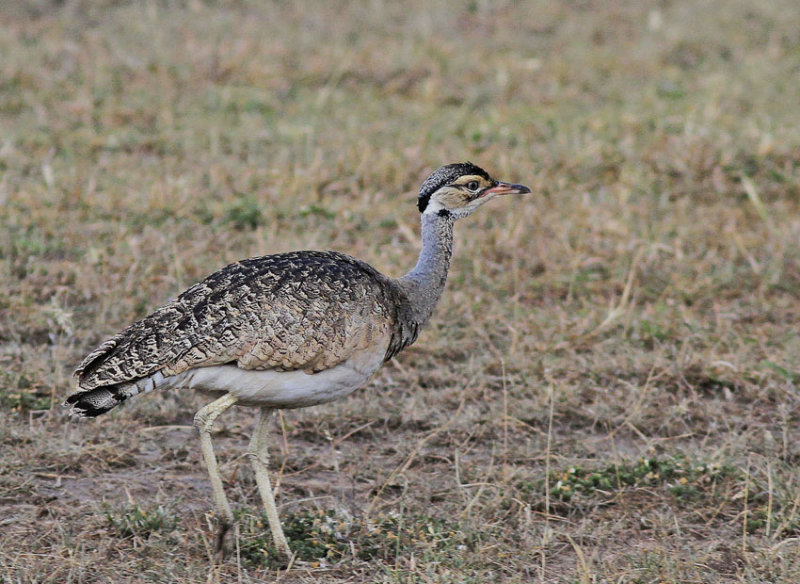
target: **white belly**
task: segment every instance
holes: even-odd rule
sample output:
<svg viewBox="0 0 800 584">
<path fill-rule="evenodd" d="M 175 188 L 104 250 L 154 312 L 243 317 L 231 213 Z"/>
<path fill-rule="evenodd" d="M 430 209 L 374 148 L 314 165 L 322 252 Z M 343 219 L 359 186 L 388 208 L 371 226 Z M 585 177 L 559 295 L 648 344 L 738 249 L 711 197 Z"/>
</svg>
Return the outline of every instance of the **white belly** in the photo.
<svg viewBox="0 0 800 584">
<path fill-rule="evenodd" d="M 234 365 L 228 365 L 194 368 L 174 376 L 164 377 L 157 387 L 162 388 L 180 387 L 213 394 L 230 393 L 243 405 L 280 408 L 299 408 L 329 402 L 346 396 L 365 384 L 382 363 L 382 354 L 371 358 L 351 359 L 329 369 L 313 374 L 308 374 L 302 371 L 259 371 L 242 369 Z"/>
</svg>

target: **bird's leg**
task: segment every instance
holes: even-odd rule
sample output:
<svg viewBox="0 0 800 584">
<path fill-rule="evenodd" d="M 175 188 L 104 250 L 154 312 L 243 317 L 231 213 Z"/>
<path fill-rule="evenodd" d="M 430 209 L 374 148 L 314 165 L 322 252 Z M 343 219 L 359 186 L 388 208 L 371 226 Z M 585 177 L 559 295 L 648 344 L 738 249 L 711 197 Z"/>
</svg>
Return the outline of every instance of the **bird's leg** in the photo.
<svg viewBox="0 0 800 584">
<path fill-rule="evenodd" d="M 223 485 L 212 443 L 211 432 L 215 419 L 223 412 L 236 403 L 237 399 L 230 394 L 226 394 L 206 405 L 197 412 L 194 419 L 194 424 L 200 435 L 202 453 L 209 475 L 212 488 L 214 502 L 221 517 L 220 528 L 216 543 L 216 552 L 221 555 L 225 535 L 235 521 L 223 489 Z"/>
<path fill-rule="evenodd" d="M 285 556 L 287 560 L 291 560 L 292 554 L 282 529 L 271 486 L 268 473 L 268 460 L 269 456 L 267 442 L 269 427 L 269 408 L 262 408 L 259 412 L 258 420 L 255 431 L 252 437 L 248 454 L 251 458 L 256 480 L 261 498 L 265 508 L 275 546 L 279 552 Z"/>
</svg>

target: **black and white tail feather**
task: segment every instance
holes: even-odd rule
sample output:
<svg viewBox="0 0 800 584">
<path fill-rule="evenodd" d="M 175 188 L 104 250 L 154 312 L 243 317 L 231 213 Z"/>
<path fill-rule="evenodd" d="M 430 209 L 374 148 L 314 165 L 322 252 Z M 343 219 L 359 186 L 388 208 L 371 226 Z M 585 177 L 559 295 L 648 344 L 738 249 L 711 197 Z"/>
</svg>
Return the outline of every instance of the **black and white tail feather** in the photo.
<svg viewBox="0 0 800 584">
<path fill-rule="evenodd" d="M 131 382 L 125 382 L 74 393 L 66 399 L 65 406 L 71 406 L 70 414 L 80 417 L 97 417 L 120 405 L 128 399 L 141 393 L 147 393 L 159 388 L 165 377 L 161 372 L 157 372 L 150 376 Z"/>
<path fill-rule="evenodd" d="M 164 375 L 159 371 L 142 378 L 103 385 L 96 387 L 94 383 L 89 383 L 90 387 L 81 390 L 81 386 L 89 380 L 97 369 L 110 358 L 114 356 L 119 349 L 118 339 L 114 337 L 105 341 L 96 349 L 89 354 L 74 371 L 73 375 L 80 389 L 65 400 L 64 405 L 71 407 L 70 414 L 80 417 L 97 417 L 120 405 L 128 399 L 140 393 L 146 393 L 154 390 L 164 381 Z"/>
</svg>

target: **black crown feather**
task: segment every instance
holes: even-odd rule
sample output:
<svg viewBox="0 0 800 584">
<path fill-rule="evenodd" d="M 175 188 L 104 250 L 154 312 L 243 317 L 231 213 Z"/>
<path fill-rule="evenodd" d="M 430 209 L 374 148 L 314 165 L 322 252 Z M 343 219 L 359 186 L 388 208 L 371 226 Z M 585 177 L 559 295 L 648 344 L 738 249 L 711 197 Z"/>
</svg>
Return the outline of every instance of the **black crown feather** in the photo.
<svg viewBox="0 0 800 584">
<path fill-rule="evenodd" d="M 487 172 L 471 162 L 459 163 L 449 164 L 441 167 L 428 176 L 421 186 L 418 197 L 418 207 L 420 212 L 424 212 L 428 204 L 432 194 L 442 187 L 455 181 L 458 177 L 466 175 L 477 175 L 487 179 L 491 179 Z"/>
</svg>

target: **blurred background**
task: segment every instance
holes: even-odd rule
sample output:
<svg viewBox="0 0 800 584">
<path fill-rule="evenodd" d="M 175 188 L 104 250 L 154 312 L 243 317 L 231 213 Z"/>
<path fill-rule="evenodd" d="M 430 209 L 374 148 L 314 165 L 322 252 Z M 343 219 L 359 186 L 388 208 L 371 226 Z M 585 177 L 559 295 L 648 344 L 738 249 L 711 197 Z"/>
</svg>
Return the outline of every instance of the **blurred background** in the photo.
<svg viewBox="0 0 800 584">
<path fill-rule="evenodd" d="M 497 200 L 457 226 L 455 254 L 443 302 L 420 340 L 381 370 L 369 386 L 341 402 L 277 415 L 271 445 L 281 513 L 299 562 L 285 582 L 798 582 L 800 511 L 798 407 L 800 294 L 800 12 L 795 1 L 423 2 L 338 2 L 5 0 L 0 7 L 0 509 L 0 579 L 5 582 L 260 581 L 277 573 L 245 452 L 255 414 L 242 409 L 220 418 L 216 441 L 232 504 L 240 510 L 241 548 L 220 568 L 211 568 L 210 492 L 191 420 L 202 400 L 185 392 L 150 394 L 101 419 L 75 424 L 62 411 L 72 369 L 96 344 L 219 267 L 240 258 L 295 249 L 336 249 L 398 277 L 413 266 L 419 247 L 416 189 L 428 173 L 442 164 L 470 159 L 501 179 L 527 184 L 534 194 Z"/>
</svg>

